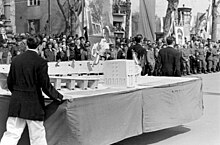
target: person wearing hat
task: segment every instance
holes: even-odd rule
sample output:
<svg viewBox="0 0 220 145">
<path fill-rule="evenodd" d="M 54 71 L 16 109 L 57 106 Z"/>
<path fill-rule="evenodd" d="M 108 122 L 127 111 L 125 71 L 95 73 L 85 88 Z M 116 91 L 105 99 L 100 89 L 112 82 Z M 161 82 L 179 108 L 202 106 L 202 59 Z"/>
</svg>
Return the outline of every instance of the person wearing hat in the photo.
<svg viewBox="0 0 220 145">
<path fill-rule="evenodd" d="M 148 49 L 148 41 L 146 37 L 143 39 L 142 47 L 146 49 L 147 51 Z"/>
<path fill-rule="evenodd" d="M 213 56 L 213 72 L 216 72 L 217 70 L 217 65 L 219 62 L 218 56 L 218 52 L 217 45 L 214 45 L 213 48 L 212 52 Z"/>
<path fill-rule="evenodd" d="M 0 63 L 3 64 L 9 64 L 11 59 L 11 53 L 9 49 L 8 44 L 6 40 L 4 40 L 3 42 L 2 40 L 2 45 L 0 47 Z"/>
<path fill-rule="evenodd" d="M 181 52 L 182 56 L 181 54 L 181 60 L 183 68 L 183 75 L 190 75 L 191 74 L 190 71 L 190 49 L 186 43 L 185 45 L 184 43 L 183 48 Z"/>
<path fill-rule="evenodd" d="M 85 37 L 81 37 L 79 38 L 80 40 L 80 49 L 81 53 L 80 51 L 81 55 L 81 60 L 88 60 L 88 53 L 86 48 L 85 43 L 86 42 Z"/>
<path fill-rule="evenodd" d="M 119 48 L 118 46 L 117 59 L 126 59 L 126 52 L 127 46 L 125 42 L 121 42 L 121 44 Z"/>
<path fill-rule="evenodd" d="M 204 49 L 204 44 L 200 42 L 196 50 L 196 57 L 198 65 L 197 64 L 198 68 L 197 69 L 199 74 L 203 72 L 206 73 L 207 73 L 207 68 L 206 57 L 206 53 Z"/>
<path fill-rule="evenodd" d="M 154 42 L 153 44 L 149 44 L 148 46 L 147 57 L 148 68 L 149 66 L 148 70 L 148 74 L 149 76 L 153 75 L 155 68 L 155 62 L 156 64 L 155 59 L 154 49 L 156 46 Z"/>
<path fill-rule="evenodd" d="M 15 51 L 16 55 L 15 53 L 16 56 L 25 52 L 27 49 L 26 39 L 24 35 L 26 34 L 23 34 L 21 35 L 17 37 L 16 36 L 17 45 L 15 49 Z"/>
<path fill-rule="evenodd" d="M 189 42 L 190 52 L 190 61 L 189 59 L 190 63 L 190 72 L 194 74 L 197 74 L 197 68 L 198 66 L 196 56 L 197 55 L 198 43 L 196 37 L 193 37 L 192 41 Z"/>
</svg>

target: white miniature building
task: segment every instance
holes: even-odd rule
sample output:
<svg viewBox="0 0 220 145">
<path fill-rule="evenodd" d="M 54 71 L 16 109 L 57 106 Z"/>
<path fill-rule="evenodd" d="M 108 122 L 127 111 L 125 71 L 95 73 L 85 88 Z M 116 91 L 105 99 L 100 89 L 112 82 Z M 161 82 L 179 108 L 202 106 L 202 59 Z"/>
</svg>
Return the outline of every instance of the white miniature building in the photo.
<svg viewBox="0 0 220 145">
<path fill-rule="evenodd" d="M 140 74 L 141 71 L 139 66 L 135 64 L 135 61 L 133 60 L 110 60 L 104 62 L 104 69 L 103 67 L 104 73 L 104 83 L 106 86 L 115 87 L 134 87 L 136 86 L 137 78 Z"/>
</svg>

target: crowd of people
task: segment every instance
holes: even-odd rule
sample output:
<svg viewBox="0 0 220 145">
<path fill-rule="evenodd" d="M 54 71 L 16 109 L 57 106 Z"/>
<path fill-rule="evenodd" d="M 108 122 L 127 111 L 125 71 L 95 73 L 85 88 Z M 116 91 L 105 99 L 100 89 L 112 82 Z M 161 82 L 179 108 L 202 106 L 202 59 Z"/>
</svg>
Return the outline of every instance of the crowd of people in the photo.
<svg viewBox="0 0 220 145">
<path fill-rule="evenodd" d="M 133 59 L 133 53 L 134 51 L 142 68 L 142 75 L 153 75 L 158 76 L 163 75 L 161 70 L 162 68 L 161 64 L 165 63 L 160 58 L 159 52 L 163 49 L 168 47 L 167 40 L 161 38 L 154 42 L 151 41 L 139 34 L 139 35 L 129 39 L 121 38 L 115 38 L 115 43 L 108 43 L 109 46 L 108 49 L 104 49 L 104 52 L 99 54 L 101 60 L 126 59 Z M 187 75 L 201 73 L 209 73 L 213 72 L 220 71 L 220 42 L 212 42 L 209 38 L 208 40 L 204 40 L 198 37 L 193 37 L 191 41 L 186 41 L 184 45 L 175 44 L 175 39 L 172 35 L 172 44 L 170 44 L 178 53 L 178 61 L 180 65 L 180 72 L 178 76 L 183 75 Z M 93 47 L 88 39 L 84 37 L 79 37 L 78 35 L 72 36 L 61 35 L 57 36 L 56 35 L 50 36 L 42 34 L 37 36 L 40 40 L 40 44 L 38 48 L 39 54 L 42 58 L 46 59 L 48 62 L 55 61 L 66 61 L 77 60 L 75 61 L 89 60 L 91 61 L 95 59 L 94 53 L 98 53 L 93 51 Z M 5 40 L 1 41 L 0 52 L 0 64 L 10 63 L 13 58 L 22 53 L 26 51 L 27 47 L 26 41 L 29 36 L 28 34 L 22 34 L 13 36 L 10 41 Z"/>
<path fill-rule="evenodd" d="M 57 60 L 64 61 L 72 60 L 74 59 L 78 61 L 83 60 L 90 60 L 92 59 L 87 57 L 92 56 L 87 53 L 87 49 L 88 51 L 91 43 L 83 37 L 78 37 L 78 35 L 74 36 L 76 37 L 71 36 L 67 37 L 66 35 L 54 36 L 50 36 L 42 34 L 43 35 L 38 35 L 38 37 L 41 41 L 38 48 L 39 50 L 39 55 L 45 59 L 49 62 L 54 61 L 59 61 Z M 29 36 L 29 35 L 25 34 L 21 34 L 11 38 L 13 39 L 9 42 L 5 40 L 1 42 L 2 44 L 0 50 L 3 54 L 2 55 L 2 63 L 7 63 L 7 61 L 8 55 L 12 59 L 16 56 L 26 51 L 27 46 L 26 41 Z"/>
<path fill-rule="evenodd" d="M 142 74 L 144 75 L 148 74 L 149 75 L 153 75 L 158 76 L 163 75 L 168 76 L 165 74 L 163 74 L 163 65 L 168 66 L 165 68 L 170 70 L 175 69 L 172 76 L 183 76 L 193 74 L 209 73 L 216 72 L 220 71 L 220 42 L 214 42 L 209 39 L 205 40 L 200 37 L 193 37 L 190 41 L 186 41 L 184 45 L 176 44 L 174 35 L 165 39 L 160 39 L 156 42 L 152 42 L 144 38 L 139 44 L 145 49 L 139 49 L 135 51 L 139 54 L 138 59 L 141 60 L 143 69 Z M 176 56 L 172 56 L 172 50 L 165 54 L 161 54 L 164 53 L 163 49 L 167 51 L 168 50 L 163 48 L 170 48 L 170 47 L 174 49 L 177 53 L 173 54 Z M 139 35 L 140 39 L 143 36 Z M 170 74 L 167 75 L 170 76 Z"/>
</svg>

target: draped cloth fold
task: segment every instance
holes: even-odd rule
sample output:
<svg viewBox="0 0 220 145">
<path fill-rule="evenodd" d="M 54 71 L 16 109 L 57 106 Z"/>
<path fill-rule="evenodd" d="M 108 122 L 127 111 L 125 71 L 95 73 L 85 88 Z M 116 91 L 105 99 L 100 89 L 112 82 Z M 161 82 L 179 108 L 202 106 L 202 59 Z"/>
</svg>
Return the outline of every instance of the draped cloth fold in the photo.
<svg viewBox="0 0 220 145">
<path fill-rule="evenodd" d="M 156 40 L 155 39 L 155 31 L 156 27 L 155 18 L 155 0 L 140 0 L 140 15 L 139 20 L 138 33 L 142 34 L 143 36 L 152 41 Z"/>
</svg>

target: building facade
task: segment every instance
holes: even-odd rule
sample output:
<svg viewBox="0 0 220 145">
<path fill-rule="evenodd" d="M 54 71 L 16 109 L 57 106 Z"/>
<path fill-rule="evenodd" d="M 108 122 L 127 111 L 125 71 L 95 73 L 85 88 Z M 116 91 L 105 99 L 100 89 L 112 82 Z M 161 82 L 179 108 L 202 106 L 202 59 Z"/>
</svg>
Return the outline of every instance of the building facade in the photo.
<svg viewBox="0 0 220 145">
<path fill-rule="evenodd" d="M 57 4 L 57 0 L 15 0 L 15 18 L 16 32 L 19 33 L 27 33 L 25 32 L 34 33 L 44 33 L 48 34 L 50 33 L 54 34 L 58 34 L 62 32 L 63 31 L 64 19 L 61 13 Z M 62 4 L 64 2 L 61 0 Z"/>
</svg>

